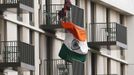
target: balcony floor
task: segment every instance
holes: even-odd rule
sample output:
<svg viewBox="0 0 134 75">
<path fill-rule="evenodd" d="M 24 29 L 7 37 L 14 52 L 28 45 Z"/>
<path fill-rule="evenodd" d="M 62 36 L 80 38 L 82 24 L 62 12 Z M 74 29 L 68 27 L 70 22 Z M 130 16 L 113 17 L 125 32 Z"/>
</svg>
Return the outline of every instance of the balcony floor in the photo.
<svg viewBox="0 0 134 75">
<path fill-rule="evenodd" d="M 99 41 L 101 42 L 89 42 L 89 44 L 98 45 L 98 46 L 103 45 L 116 45 L 116 41 L 112 41 L 106 42 L 108 41 L 101 41 L 103 42 Z"/>
<path fill-rule="evenodd" d="M 57 30 L 55 29 L 59 29 L 63 27 L 60 25 L 42 25 L 39 27 L 45 31 L 54 32 Z"/>
<path fill-rule="evenodd" d="M 101 46 L 105 46 L 116 45 L 116 41 L 112 41 L 106 42 L 108 41 L 105 41 L 101 42 L 88 42 L 88 46 L 92 49 L 99 51 L 100 51 L 101 47 Z"/>
<path fill-rule="evenodd" d="M 18 4 L 0 4 L 0 8 L 14 8 L 18 6 Z"/>
<path fill-rule="evenodd" d="M 19 62 L 11 63 L 6 63 L 2 62 L 4 63 L 0 63 L 0 67 L 4 67 L 2 68 L 7 67 L 16 67 L 20 66 L 20 63 Z"/>
<path fill-rule="evenodd" d="M 101 46 L 108 46 L 115 45 L 121 47 L 125 49 L 127 48 L 127 45 L 118 41 L 112 41 L 106 42 L 108 41 L 101 41 L 103 42 L 99 41 L 101 42 L 88 42 L 89 48 L 91 44 L 91 47 L 94 47 L 92 48 L 96 50 L 97 48 L 97 50 L 100 49 Z"/>
<path fill-rule="evenodd" d="M 24 70 L 35 70 L 35 67 L 32 65 L 31 65 L 21 62 L 8 63 L 3 63 L 5 62 L 1 63 L 0 64 L 0 69 L 3 69 L 9 67 L 17 68 L 18 67 L 22 68 Z"/>
<path fill-rule="evenodd" d="M 34 12 L 34 9 L 31 7 L 21 3 L 15 3 L 13 4 L 0 4 L 0 10 L 3 10 L 4 11 L 8 8 L 18 8 L 18 7 L 27 11 L 24 12 L 30 11 L 28 12 Z"/>
</svg>

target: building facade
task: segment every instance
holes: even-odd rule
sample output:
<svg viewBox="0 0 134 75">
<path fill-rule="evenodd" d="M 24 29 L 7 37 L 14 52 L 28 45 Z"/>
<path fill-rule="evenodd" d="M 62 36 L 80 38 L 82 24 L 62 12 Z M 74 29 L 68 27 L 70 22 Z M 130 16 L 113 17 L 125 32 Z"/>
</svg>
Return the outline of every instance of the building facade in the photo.
<svg viewBox="0 0 134 75">
<path fill-rule="evenodd" d="M 58 12 L 64 7 L 64 0 L 5 0 L 0 0 L 0 75 L 132 75 L 134 70 L 133 49 L 133 36 L 134 36 L 133 32 L 134 26 L 133 27 L 134 21 L 134 7 L 133 3 L 134 1 L 130 0 L 75 0 L 71 0 L 71 8 L 68 12 L 66 17 L 75 24 L 85 28 L 88 37 L 88 44 L 91 49 L 88 53 L 87 60 L 83 63 L 78 62 L 74 62 L 70 63 L 63 60 L 58 56 L 61 46 L 65 37 L 65 31 L 61 26 L 59 22 Z"/>
</svg>

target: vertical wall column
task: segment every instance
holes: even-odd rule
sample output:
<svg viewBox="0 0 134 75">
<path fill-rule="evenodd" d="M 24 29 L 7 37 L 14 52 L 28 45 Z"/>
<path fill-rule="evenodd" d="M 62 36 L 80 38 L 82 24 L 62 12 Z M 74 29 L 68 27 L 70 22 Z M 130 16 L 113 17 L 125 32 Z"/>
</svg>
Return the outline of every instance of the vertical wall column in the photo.
<svg viewBox="0 0 134 75">
<path fill-rule="evenodd" d="M 45 35 L 44 34 L 40 34 L 39 42 L 41 43 L 39 43 L 40 49 L 39 53 L 40 52 L 39 54 L 41 55 L 39 55 L 41 63 L 40 66 L 40 75 L 44 75 L 45 74 L 45 70 L 46 66 L 45 65 L 47 64 L 44 64 L 46 59 L 47 59 L 46 55 L 47 57 L 46 53 L 47 55 L 46 51 L 47 53 L 47 44 L 46 46 L 47 43 L 46 42 L 47 40 Z"/>
<path fill-rule="evenodd" d="M 51 58 L 52 44 L 52 37 L 48 36 L 47 37 L 47 75 L 51 75 L 51 64 L 50 60 Z M 51 0 L 46 0 L 46 14 L 47 12 L 46 19 L 46 25 L 50 25 L 50 18 L 51 20 L 50 16 L 50 11 L 51 13 L 50 9 L 51 11 L 50 4 L 51 4 Z"/>
<path fill-rule="evenodd" d="M 38 32 L 34 32 L 34 38 L 35 44 L 34 42 L 35 49 L 35 53 L 34 51 L 35 55 L 35 75 L 40 75 L 39 72 L 39 66 L 40 62 L 39 57 L 39 33 Z"/>
<path fill-rule="evenodd" d="M 47 75 L 51 75 L 53 71 L 52 71 L 51 67 L 52 67 L 51 63 L 52 55 L 52 46 L 53 40 L 52 42 L 52 37 L 47 36 Z"/>
<path fill-rule="evenodd" d="M 128 37 L 127 41 L 128 40 L 127 44 L 128 42 L 128 50 L 125 52 L 127 52 L 126 61 L 127 61 L 129 65 L 128 66 L 128 74 L 126 75 L 132 75 L 134 72 L 134 58 L 133 60 L 134 54 L 133 55 L 134 51 L 134 44 L 133 46 L 134 40 L 134 33 L 133 35 L 134 29 L 134 16 L 130 16 L 132 17 L 128 16 L 127 19 L 126 23 L 127 21 L 126 25 L 128 25 L 128 30 L 127 34 L 129 35 L 127 35 Z"/>
</svg>

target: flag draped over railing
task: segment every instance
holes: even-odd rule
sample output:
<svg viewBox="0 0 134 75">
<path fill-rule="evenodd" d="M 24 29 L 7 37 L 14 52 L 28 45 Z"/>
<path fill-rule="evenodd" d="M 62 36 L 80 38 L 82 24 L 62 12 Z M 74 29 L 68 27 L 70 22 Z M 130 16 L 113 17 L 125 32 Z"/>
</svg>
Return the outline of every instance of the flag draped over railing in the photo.
<svg viewBox="0 0 134 75">
<path fill-rule="evenodd" d="M 86 60 L 86 56 L 88 52 L 88 48 L 89 49 L 87 45 L 86 32 L 87 31 L 83 30 L 85 29 L 78 26 L 71 22 L 66 22 L 62 21 L 61 24 L 65 30 L 67 30 L 65 39 L 60 51 L 59 56 L 63 59 L 67 61 L 77 61 L 84 62 Z"/>
</svg>

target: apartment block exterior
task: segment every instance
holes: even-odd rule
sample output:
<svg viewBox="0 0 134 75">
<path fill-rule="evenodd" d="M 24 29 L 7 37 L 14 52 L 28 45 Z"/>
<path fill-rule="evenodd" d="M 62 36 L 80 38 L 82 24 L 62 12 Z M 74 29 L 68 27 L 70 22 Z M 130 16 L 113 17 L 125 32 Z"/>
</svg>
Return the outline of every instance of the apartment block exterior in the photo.
<svg viewBox="0 0 134 75">
<path fill-rule="evenodd" d="M 134 42 L 133 38 L 134 26 L 133 27 L 134 21 L 134 7 L 133 3 L 134 1 L 130 0 L 75 0 L 71 0 L 72 5 L 66 16 L 69 21 L 71 21 L 77 25 L 83 27 L 87 31 L 88 44 L 91 49 L 88 53 L 87 59 L 84 63 L 76 62 L 75 61 L 71 63 L 65 61 L 58 56 L 61 46 L 65 37 L 65 31 L 61 26 L 59 20 L 58 13 L 64 6 L 64 0 L 0 0 L 0 75 L 132 75 L 134 70 L 133 49 L 133 42 Z"/>
</svg>

